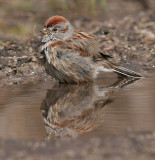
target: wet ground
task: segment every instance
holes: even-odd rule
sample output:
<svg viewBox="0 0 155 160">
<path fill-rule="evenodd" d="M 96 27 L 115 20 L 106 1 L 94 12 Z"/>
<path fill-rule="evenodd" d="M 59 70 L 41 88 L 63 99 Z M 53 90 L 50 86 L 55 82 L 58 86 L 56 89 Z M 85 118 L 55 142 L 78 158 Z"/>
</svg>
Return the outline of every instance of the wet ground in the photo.
<svg viewBox="0 0 155 160">
<path fill-rule="evenodd" d="M 15 0 L 11 3 L 0 1 L 0 62 L 0 159 L 29 160 L 57 159 L 93 159 L 122 160 L 126 159 L 139 160 L 155 160 L 155 154 L 155 87 L 155 16 L 154 0 L 113 0 L 103 1 L 103 9 L 98 1 L 91 1 L 90 5 L 80 0 L 76 8 L 74 8 L 72 1 L 65 0 L 69 6 L 68 11 L 63 4 L 59 5 L 53 1 L 33 1 L 33 3 L 24 3 L 18 0 Z M 147 77 L 137 81 L 127 80 L 117 81 L 116 77 L 104 79 L 93 84 L 77 85 L 59 85 L 46 74 L 43 67 L 38 64 L 37 58 L 39 50 L 40 38 L 39 31 L 42 27 L 44 20 L 48 17 L 55 14 L 60 14 L 70 19 L 73 25 L 78 29 L 82 31 L 88 31 L 102 38 L 101 44 L 103 52 L 113 57 L 112 62 L 138 72 Z M 82 12 L 77 12 L 78 6 Z M 37 3 L 38 7 L 34 7 Z M 11 17 L 8 13 L 12 13 Z M 72 10 L 73 14 L 70 14 Z"/>
<path fill-rule="evenodd" d="M 101 47 L 104 53 L 113 57 L 111 60 L 112 62 L 141 73 L 141 74 L 146 75 L 149 73 L 154 73 L 155 69 L 155 23 L 154 18 L 151 13 L 147 12 L 138 13 L 136 17 L 132 16 L 127 16 L 119 20 L 110 19 L 110 20 L 102 22 L 90 21 L 83 20 L 80 24 L 82 30 L 88 26 L 93 30 L 89 31 L 92 32 L 96 35 L 101 37 Z M 38 32 L 38 35 L 28 40 L 15 40 L 9 39 L 2 37 L 0 44 L 0 86 L 11 85 L 15 85 L 24 84 L 30 82 L 36 83 L 39 81 L 43 81 L 52 79 L 46 75 L 44 68 L 39 65 L 37 59 L 39 50 L 40 42 L 40 36 Z"/>
</svg>

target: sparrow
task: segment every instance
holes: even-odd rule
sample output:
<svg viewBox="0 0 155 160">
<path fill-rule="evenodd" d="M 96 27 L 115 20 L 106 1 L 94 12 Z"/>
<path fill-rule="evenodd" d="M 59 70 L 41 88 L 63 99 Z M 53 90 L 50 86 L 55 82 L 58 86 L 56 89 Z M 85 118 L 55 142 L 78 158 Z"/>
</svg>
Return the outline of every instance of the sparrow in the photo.
<svg viewBox="0 0 155 160">
<path fill-rule="evenodd" d="M 116 65 L 108 60 L 112 57 L 103 53 L 100 48 L 101 47 L 100 40 L 97 36 L 84 32 L 76 31 L 69 21 L 65 18 L 61 16 L 55 15 L 57 16 L 53 16 L 46 20 L 44 27 L 41 31 L 43 33 L 42 38 L 40 49 L 40 59 L 42 63 L 45 68 L 46 72 L 61 83 L 78 83 L 91 82 L 95 80 L 100 72 L 113 72 L 117 73 L 119 75 L 140 79 L 143 76 L 133 71 L 120 66 Z"/>
</svg>

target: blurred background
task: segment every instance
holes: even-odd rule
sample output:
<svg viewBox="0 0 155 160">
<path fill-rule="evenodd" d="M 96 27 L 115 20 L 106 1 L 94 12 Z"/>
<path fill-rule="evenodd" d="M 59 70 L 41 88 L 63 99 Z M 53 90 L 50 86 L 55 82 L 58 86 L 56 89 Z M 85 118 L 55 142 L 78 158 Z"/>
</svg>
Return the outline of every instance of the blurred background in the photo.
<svg viewBox="0 0 155 160">
<path fill-rule="evenodd" d="M 96 20 L 101 22 L 109 19 L 119 19 L 127 15 L 135 15 L 141 11 L 149 11 L 153 13 L 155 9 L 155 0 L 43 0 L 25 0 L 27 1 L 21 0 L 0 0 L 0 37 L 12 36 L 17 38 L 21 37 L 28 38 L 37 34 L 43 25 L 46 19 L 51 16 L 56 14 L 64 16 L 70 20 L 71 20 L 74 25 L 78 28 L 85 30 L 92 30 L 95 25 Z M 87 27 L 80 25 L 81 22 L 86 24 Z M 93 20 L 93 24 L 90 24 L 91 20 Z"/>
</svg>

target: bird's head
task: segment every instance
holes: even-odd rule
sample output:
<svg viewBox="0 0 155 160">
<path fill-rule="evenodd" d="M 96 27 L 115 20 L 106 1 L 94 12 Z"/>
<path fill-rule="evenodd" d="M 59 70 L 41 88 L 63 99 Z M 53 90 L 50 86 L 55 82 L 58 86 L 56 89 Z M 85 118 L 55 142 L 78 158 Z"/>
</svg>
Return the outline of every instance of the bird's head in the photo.
<svg viewBox="0 0 155 160">
<path fill-rule="evenodd" d="M 43 33 L 43 37 L 42 42 L 55 41 L 63 41 L 69 38 L 73 35 L 74 31 L 74 28 L 73 27 L 68 20 L 61 16 L 53 16 L 48 19 L 47 20 L 45 23 L 44 28 L 40 31 Z"/>
</svg>

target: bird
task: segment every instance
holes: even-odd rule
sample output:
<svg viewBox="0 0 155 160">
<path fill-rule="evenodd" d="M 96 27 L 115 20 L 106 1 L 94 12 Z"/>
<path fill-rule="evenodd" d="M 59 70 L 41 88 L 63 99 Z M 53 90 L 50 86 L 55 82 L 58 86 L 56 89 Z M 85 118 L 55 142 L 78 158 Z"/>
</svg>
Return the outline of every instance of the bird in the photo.
<svg viewBox="0 0 155 160">
<path fill-rule="evenodd" d="M 100 72 L 103 72 L 103 76 L 105 72 L 114 72 L 122 76 L 140 79 L 140 78 L 144 77 L 142 75 L 126 68 L 116 65 L 108 60 L 112 58 L 112 57 L 103 53 L 101 50 L 100 38 L 92 34 L 75 30 L 71 23 L 65 18 L 62 16 L 56 15 L 52 16 L 46 20 L 43 29 L 41 30 L 42 34 L 42 38 L 40 48 L 39 57 L 42 64 L 45 68 L 46 72 L 52 77 L 61 83 L 84 83 L 93 82 L 98 76 Z"/>
</svg>

